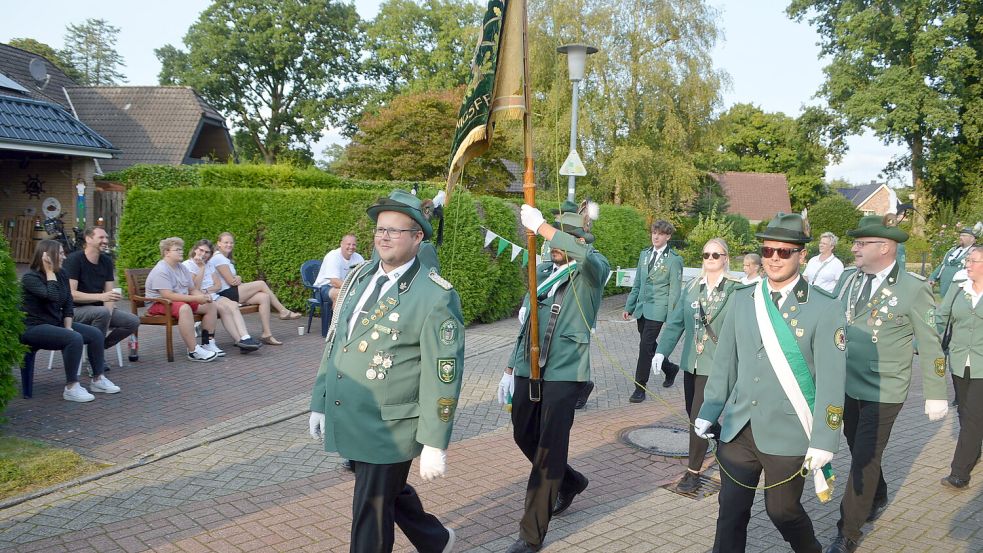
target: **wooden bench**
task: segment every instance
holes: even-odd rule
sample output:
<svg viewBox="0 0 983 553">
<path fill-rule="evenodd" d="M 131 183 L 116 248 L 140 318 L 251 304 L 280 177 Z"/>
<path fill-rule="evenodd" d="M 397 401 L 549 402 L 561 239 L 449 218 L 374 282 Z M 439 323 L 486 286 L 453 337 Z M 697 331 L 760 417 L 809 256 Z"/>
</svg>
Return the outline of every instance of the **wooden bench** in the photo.
<svg viewBox="0 0 983 553">
<path fill-rule="evenodd" d="M 140 324 L 165 326 L 167 358 L 169 362 L 174 362 L 173 333 L 173 327 L 178 323 L 177 319 L 172 316 L 170 307 L 171 301 L 163 298 L 147 298 L 145 284 L 151 268 L 141 268 L 139 269 L 126 269 L 125 274 L 132 313 L 140 318 Z M 146 302 L 156 302 L 164 304 L 168 307 L 165 315 L 140 315 L 138 311 Z M 258 305 L 243 305 L 238 308 L 242 314 L 254 313 L 259 311 Z M 204 317 L 196 313 L 194 317 L 195 321 L 201 321 Z"/>
</svg>

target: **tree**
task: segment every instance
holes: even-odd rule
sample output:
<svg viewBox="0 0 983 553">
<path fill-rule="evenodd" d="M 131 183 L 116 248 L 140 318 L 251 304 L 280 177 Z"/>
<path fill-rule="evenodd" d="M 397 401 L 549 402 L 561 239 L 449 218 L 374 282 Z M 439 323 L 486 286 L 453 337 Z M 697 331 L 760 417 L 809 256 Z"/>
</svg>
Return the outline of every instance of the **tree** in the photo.
<svg viewBox="0 0 983 553">
<path fill-rule="evenodd" d="M 56 50 L 49 45 L 31 38 L 13 38 L 8 43 L 9 45 L 22 50 L 30 52 L 42 57 L 64 73 L 73 81 L 80 82 L 82 78 L 82 74 L 73 67 L 65 58 L 64 54 Z"/>
<path fill-rule="evenodd" d="M 303 144 L 317 139 L 328 123 L 340 123 L 352 106 L 353 99 L 346 94 L 358 78 L 361 65 L 359 60 L 363 40 L 361 22 L 353 5 L 329 0 L 218 0 L 200 14 L 183 39 L 187 52 L 168 45 L 154 51 L 162 64 L 160 84 L 179 84 L 193 87 L 218 109 L 232 118 L 236 127 L 248 133 L 266 163 L 273 163 L 296 142 Z"/>
<path fill-rule="evenodd" d="M 457 120 L 463 88 L 456 89 L 402 94 L 374 113 L 367 114 L 359 123 L 357 131 L 341 158 L 331 167 L 341 174 L 356 178 L 378 180 L 438 180 L 446 177 L 448 164 L 450 142 Z M 483 192 L 504 192 L 504 184 L 509 177 L 502 163 L 493 157 L 484 156 L 471 162 L 467 168 L 468 182 Z"/>
<path fill-rule="evenodd" d="M 826 79 L 821 89 L 831 108 L 843 116 L 852 132 L 868 127 L 885 143 L 899 143 L 908 146 L 908 155 L 893 167 L 905 164 L 910 172 L 915 190 L 916 217 L 912 231 L 918 236 L 924 236 L 923 214 L 928 213 L 932 205 L 930 190 L 932 144 L 941 141 L 948 142 L 957 130 L 961 102 L 953 92 L 963 80 L 961 73 L 974 52 L 964 41 L 967 18 L 957 10 L 958 2 L 941 2 L 937 0 L 908 0 L 904 2 L 871 2 L 864 0 L 793 0 L 787 11 L 796 20 L 809 19 L 821 36 L 821 54 L 833 58 L 825 69 Z"/>
<path fill-rule="evenodd" d="M 718 171 L 731 171 L 781 173 L 787 176 L 793 211 L 798 211 L 814 203 L 826 194 L 827 190 L 823 180 L 827 164 L 840 158 L 845 148 L 840 134 L 827 139 L 835 129 L 832 117 L 817 108 L 807 108 L 796 120 L 782 113 L 768 113 L 753 105 L 742 103 L 733 106 L 717 120 L 720 144 L 711 162 Z"/>
<path fill-rule="evenodd" d="M 265 163 L 265 159 L 250 134 L 243 130 L 237 130 L 232 136 L 235 153 L 238 161 L 242 163 L 251 163 L 256 164 Z M 300 144 L 290 146 L 278 155 L 277 163 L 290 165 L 296 167 L 309 167 L 315 165 L 314 154 L 307 145 Z"/>
<path fill-rule="evenodd" d="M 80 73 L 79 84 L 92 86 L 115 85 L 126 81 L 126 76 L 119 71 L 125 64 L 123 58 L 115 49 L 120 29 L 110 24 L 104 19 L 89 18 L 83 24 L 69 24 L 64 39 L 65 47 L 62 53 L 65 60 Z"/>
</svg>

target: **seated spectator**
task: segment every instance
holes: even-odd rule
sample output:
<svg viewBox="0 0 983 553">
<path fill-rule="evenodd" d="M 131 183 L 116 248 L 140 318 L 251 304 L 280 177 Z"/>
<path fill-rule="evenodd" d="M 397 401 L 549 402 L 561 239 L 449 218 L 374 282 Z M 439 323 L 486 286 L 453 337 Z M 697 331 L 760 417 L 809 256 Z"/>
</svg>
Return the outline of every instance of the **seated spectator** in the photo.
<svg viewBox="0 0 983 553">
<path fill-rule="evenodd" d="M 199 289 L 210 295 L 218 310 L 218 316 L 224 327 L 233 338 L 235 346 L 243 352 L 254 351 L 260 348 L 261 343 L 250 336 L 245 322 L 240 312 L 239 304 L 217 294 L 220 285 L 215 283 L 213 277 L 215 270 L 208 262 L 213 253 L 213 245 L 209 239 L 200 239 L 194 246 L 189 258 L 182 263 L 192 273 L 194 288 Z M 209 343 L 212 350 L 219 350 L 212 337 Z"/>
<path fill-rule="evenodd" d="M 321 267 L 313 285 L 318 291 L 319 296 L 324 303 L 325 299 L 324 294 L 326 293 L 331 302 L 335 301 L 339 290 L 350 269 L 364 262 L 364 258 L 356 252 L 357 244 L 357 237 L 353 234 L 346 234 L 342 239 L 338 248 L 328 252 L 323 259 Z"/>
<path fill-rule="evenodd" d="M 139 318 L 131 313 L 116 307 L 116 303 L 122 296 L 114 290 L 117 286 L 113 260 L 108 254 L 108 235 L 102 227 L 93 227 L 84 232 L 85 246 L 83 250 L 72 252 L 66 259 L 63 265 L 63 269 L 69 279 L 74 307 L 74 321 L 96 327 L 106 334 L 104 345 L 105 349 L 110 349 L 139 329 Z M 107 362 L 106 371 L 110 368 Z"/>
<path fill-rule="evenodd" d="M 90 385 L 91 391 L 112 394 L 120 392 L 120 388 L 104 376 L 104 334 L 98 328 L 73 321 L 74 312 L 71 289 L 66 274 L 61 268 L 65 255 L 60 243 L 53 240 L 42 240 L 36 248 L 28 271 L 22 278 L 23 295 L 22 310 L 26 313 L 25 330 L 20 339 L 22 343 L 34 348 L 61 351 L 66 377 L 63 399 L 78 402 L 90 402 L 95 397 L 78 383 L 78 378 L 83 346 L 87 346 L 88 357 L 93 376 Z"/>
<path fill-rule="evenodd" d="M 756 253 L 748 253 L 743 256 L 742 261 L 745 275 L 741 280 L 742 284 L 748 284 L 760 282 L 762 277 L 761 271 L 762 269 L 762 260 L 760 255 Z"/>
<path fill-rule="evenodd" d="M 211 336 L 214 332 L 217 315 L 217 310 L 209 295 L 194 287 L 193 276 L 182 263 L 184 242 L 181 238 L 171 237 L 160 241 L 159 245 L 162 259 L 157 263 L 148 276 L 145 284 L 146 296 L 150 298 L 162 298 L 171 301 L 170 314 L 178 320 L 179 332 L 188 350 L 188 359 L 197 362 L 211 362 L 224 353 L 211 343 Z M 201 337 L 201 345 L 195 344 L 194 317 L 195 312 L 203 315 Z M 147 315 L 166 315 L 168 306 L 163 303 L 154 302 L 147 311 Z"/>
<path fill-rule="evenodd" d="M 831 293 L 835 288 L 844 269 L 843 263 L 835 256 L 833 252 L 838 240 L 837 236 L 830 232 L 825 232 L 820 235 L 819 248 L 819 255 L 813 256 L 808 262 L 803 277 L 811 284 Z"/>
<path fill-rule="evenodd" d="M 271 308 L 277 311 L 281 320 L 292 320 L 300 318 L 301 314 L 288 310 L 280 301 L 264 281 L 243 282 L 236 272 L 235 266 L 232 262 L 232 254 L 234 247 L 234 237 L 230 232 L 220 234 L 217 244 L 217 251 L 209 262 L 214 268 L 217 274 L 216 281 L 222 282 L 218 294 L 240 304 L 249 304 L 258 305 L 259 309 L 263 333 L 260 339 L 263 343 L 271 345 L 283 345 L 280 341 L 273 337 L 270 325 L 270 318 Z"/>
</svg>

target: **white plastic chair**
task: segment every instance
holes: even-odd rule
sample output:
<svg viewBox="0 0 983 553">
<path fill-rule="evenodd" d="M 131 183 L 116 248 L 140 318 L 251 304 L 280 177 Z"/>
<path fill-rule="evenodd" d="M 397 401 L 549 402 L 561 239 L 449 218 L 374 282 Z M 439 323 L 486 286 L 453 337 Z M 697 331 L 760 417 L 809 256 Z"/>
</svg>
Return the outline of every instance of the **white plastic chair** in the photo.
<svg viewBox="0 0 983 553">
<path fill-rule="evenodd" d="M 124 367 L 122 352 L 120 343 L 117 343 L 115 347 L 119 367 Z M 80 374 L 82 363 L 87 357 L 87 345 L 84 345 L 82 355 L 77 372 L 77 376 Z M 55 351 L 50 351 L 48 367 L 48 371 L 52 369 Z"/>
</svg>

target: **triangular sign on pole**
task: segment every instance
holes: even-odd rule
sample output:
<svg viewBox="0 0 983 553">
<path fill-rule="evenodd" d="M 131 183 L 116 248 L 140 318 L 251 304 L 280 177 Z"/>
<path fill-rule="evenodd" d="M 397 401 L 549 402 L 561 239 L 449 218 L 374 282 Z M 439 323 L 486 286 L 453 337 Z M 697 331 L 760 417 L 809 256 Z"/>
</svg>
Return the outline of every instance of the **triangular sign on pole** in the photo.
<svg viewBox="0 0 983 553">
<path fill-rule="evenodd" d="M 586 176 L 586 169 L 581 160 L 579 155 L 576 150 L 571 150 L 568 156 L 559 170 L 559 174 L 565 176 Z"/>
</svg>

